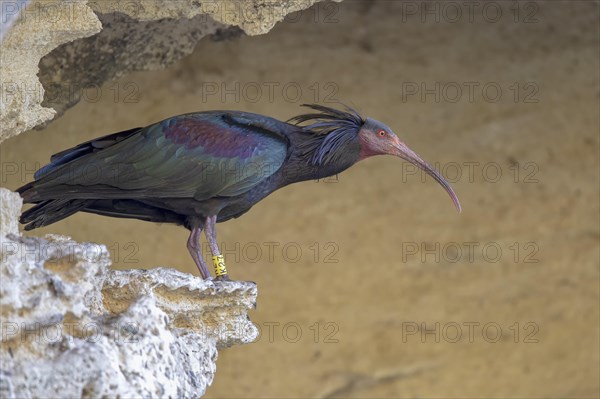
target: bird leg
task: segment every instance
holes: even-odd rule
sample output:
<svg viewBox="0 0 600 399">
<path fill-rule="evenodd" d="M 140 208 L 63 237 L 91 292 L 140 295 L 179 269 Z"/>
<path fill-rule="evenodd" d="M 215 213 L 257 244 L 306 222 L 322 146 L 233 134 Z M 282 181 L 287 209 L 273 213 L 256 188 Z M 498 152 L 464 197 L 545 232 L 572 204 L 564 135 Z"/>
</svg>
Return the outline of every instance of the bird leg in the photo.
<svg viewBox="0 0 600 399">
<path fill-rule="evenodd" d="M 196 264 L 199 270 L 200 274 L 203 279 L 209 279 L 211 276 L 210 272 L 203 258 L 201 253 L 200 238 L 202 231 L 202 227 L 193 227 L 187 242 L 187 248 Z"/>
<path fill-rule="evenodd" d="M 213 215 L 206 218 L 205 225 L 205 235 L 206 235 L 210 250 L 213 256 L 212 257 L 215 270 L 216 279 L 223 280 L 230 280 L 226 269 L 223 255 L 221 255 L 216 239 L 216 224 L 217 216 Z"/>
</svg>

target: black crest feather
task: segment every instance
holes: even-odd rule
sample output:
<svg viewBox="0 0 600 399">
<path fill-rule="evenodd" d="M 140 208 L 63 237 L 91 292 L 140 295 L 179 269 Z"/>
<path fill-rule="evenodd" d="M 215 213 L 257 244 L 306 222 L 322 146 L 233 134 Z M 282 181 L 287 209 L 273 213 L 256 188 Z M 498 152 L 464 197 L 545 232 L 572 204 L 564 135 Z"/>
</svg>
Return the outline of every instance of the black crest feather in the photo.
<svg viewBox="0 0 600 399">
<path fill-rule="evenodd" d="M 365 121 L 365 119 L 354 109 L 345 105 L 345 110 L 340 110 L 316 104 L 302 104 L 302 106 L 310 108 L 318 112 L 299 115 L 290 119 L 288 122 L 301 126 L 306 131 L 312 134 L 312 137 L 306 140 L 304 148 L 305 152 L 312 153 L 311 163 L 315 165 L 320 165 L 325 163 L 334 162 L 339 154 L 339 149 L 349 141 L 354 140 Z"/>
</svg>

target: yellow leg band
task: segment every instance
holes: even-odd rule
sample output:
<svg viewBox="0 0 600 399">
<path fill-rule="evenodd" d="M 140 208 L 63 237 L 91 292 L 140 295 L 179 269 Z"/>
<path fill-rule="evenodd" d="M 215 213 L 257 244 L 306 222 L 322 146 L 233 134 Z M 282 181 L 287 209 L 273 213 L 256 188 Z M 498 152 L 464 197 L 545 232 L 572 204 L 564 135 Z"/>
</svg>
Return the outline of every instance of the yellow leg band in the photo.
<svg viewBox="0 0 600 399">
<path fill-rule="evenodd" d="M 212 256 L 213 263 L 214 265 L 215 273 L 216 277 L 227 275 L 227 272 L 224 260 L 224 256 L 222 255 Z"/>
</svg>

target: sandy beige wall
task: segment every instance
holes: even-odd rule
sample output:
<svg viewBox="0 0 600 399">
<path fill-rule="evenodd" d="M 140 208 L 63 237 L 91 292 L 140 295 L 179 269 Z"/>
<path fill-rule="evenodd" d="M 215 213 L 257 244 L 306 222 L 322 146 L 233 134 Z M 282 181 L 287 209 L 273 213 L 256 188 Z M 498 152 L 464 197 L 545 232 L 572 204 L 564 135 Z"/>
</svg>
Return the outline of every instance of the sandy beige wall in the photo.
<svg viewBox="0 0 600 399">
<path fill-rule="evenodd" d="M 464 5 L 459 22 L 438 2 L 439 14 L 421 14 L 423 2 L 348 2 L 303 12 L 299 19 L 280 24 L 269 35 L 222 42 L 202 41 L 193 54 L 164 72 L 135 73 L 87 94 L 87 98 L 42 132 L 28 132 L 1 145 L 2 185 L 13 189 L 24 183 L 55 152 L 96 136 L 150 123 L 175 114 L 212 109 L 240 109 L 285 119 L 300 112 L 299 103 L 339 100 L 353 104 L 367 115 L 385 121 L 423 158 L 440 165 L 460 196 L 465 211 L 459 216 L 441 188 L 428 178 L 425 183 L 398 159 L 371 158 L 339 176 L 338 181 L 302 183 L 276 192 L 240 219 L 217 227 L 232 277 L 259 283 L 259 304 L 252 317 L 264 333 L 257 343 L 223 352 L 209 397 L 598 397 L 599 160 L 598 5 L 592 2 L 558 2 L 520 3 L 519 15 L 504 1 L 500 18 L 475 8 L 472 23 Z M 116 268 L 171 266 L 193 273 L 197 272 L 185 248 L 187 232 L 181 228 L 81 214 L 36 232 L 68 234 L 77 240 L 106 243 L 112 250 Z"/>
</svg>

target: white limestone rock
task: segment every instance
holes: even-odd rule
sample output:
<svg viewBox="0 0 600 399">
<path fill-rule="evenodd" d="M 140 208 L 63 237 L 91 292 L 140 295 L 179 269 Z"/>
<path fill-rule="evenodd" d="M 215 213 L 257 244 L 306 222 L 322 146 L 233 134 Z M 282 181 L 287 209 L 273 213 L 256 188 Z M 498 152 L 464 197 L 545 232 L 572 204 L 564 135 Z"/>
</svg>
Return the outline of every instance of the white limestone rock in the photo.
<svg viewBox="0 0 600 399">
<path fill-rule="evenodd" d="M 19 0 L 2 7 L 3 14 L 0 39 L 0 142 L 33 128 L 43 126 L 80 100 L 83 90 L 120 77 L 131 71 L 162 69 L 190 53 L 199 40 L 209 35 L 220 38 L 242 33 L 256 35 L 267 33 L 289 13 L 307 8 L 320 0 L 219 0 L 207 1 L 188 0 L 174 1 L 152 0 L 100 1 L 74 0 L 63 2 L 41 0 L 30 2 Z"/>
<path fill-rule="evenodd" d="M 169 268 L 120 271 L 110 270 L 110 257 L 105 245 L 78 243 L 65 236 L 48 235 L 44 238 L 19 236 L 14 227 L 19 214 L 20 198 L 0 187 L 2 225 L 14 226 L 2 230 L 0 252 L 0 314 L 1 318 L 0 367 L 0 398 L 64 397 L 201 397 L 214 378 L 218 349 L 255 340 L 259 331 L 248 318 L 247 312 L 255 306 L 257 292 L 255 283 L 207 281 Z"/>
<path fill-rule="evenodd" d="M 19 235 L 18 222 L 18 216 L 20 215 L 23 202 L 21 198 L 18 194 L 4 188 L 0 188 L 0 236 L 11 234 Z"/>
</svg>

